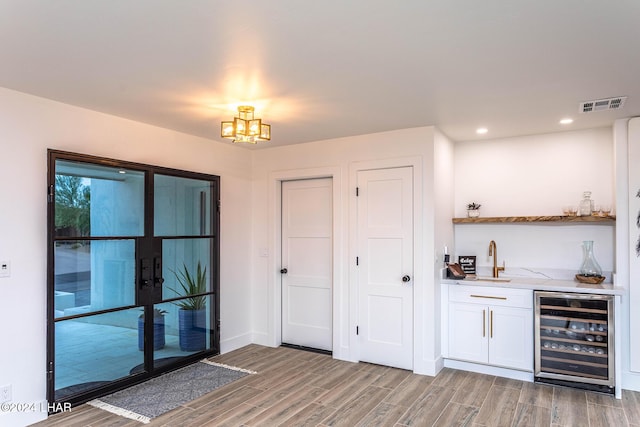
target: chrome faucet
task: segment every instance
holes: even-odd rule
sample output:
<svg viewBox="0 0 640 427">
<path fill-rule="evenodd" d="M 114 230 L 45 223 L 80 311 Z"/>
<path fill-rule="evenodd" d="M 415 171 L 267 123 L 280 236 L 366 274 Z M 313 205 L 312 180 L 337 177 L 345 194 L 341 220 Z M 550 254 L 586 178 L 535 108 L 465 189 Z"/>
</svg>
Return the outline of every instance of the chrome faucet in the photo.
<svg viewBox="0 0 640 427">
<path fill-rule="evenodd" d="M 493 275 L 494 279 L 499 277 L 499 272 L 505 270 L 505 264 L 503 260 L 503 265 L 500 267 L 497 266 L 497 248 L 496 244 L 494 240 L 491 240 L 489 246 L 489 256 L 493 256 Z"/>
</svg>

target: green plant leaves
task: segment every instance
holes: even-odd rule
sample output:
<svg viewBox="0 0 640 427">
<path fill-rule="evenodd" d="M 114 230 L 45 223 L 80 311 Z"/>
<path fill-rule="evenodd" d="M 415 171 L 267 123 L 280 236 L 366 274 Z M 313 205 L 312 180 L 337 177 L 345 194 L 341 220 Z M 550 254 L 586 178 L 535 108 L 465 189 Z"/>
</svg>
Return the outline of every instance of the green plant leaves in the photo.
<svg viewBox="0 0 640 427">
<path fill-rule="evenodd" d="M 206 304 L 206 295 L 199 295 L 207 292 L 206 267 L 203 269 L 199 260 L 198 262 L 195 275 L 191 273 L 185 264 L 183 264 L 183 269 L 177 272 L 172 270 L 181 289 L 177 290 L 172 288 L 169 289 L 179 295 L 188 296 L 194 295 L 192 297 L 174 302 L 174 304 L 185 310 L 197 310 L 205 308 Z"/>
</svg>

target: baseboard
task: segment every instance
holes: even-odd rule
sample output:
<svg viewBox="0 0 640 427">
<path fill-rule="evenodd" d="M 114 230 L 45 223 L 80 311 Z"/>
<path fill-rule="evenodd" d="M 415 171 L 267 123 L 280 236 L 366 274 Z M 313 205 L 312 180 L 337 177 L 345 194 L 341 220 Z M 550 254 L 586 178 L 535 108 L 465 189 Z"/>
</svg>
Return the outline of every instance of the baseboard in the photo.
<svg viewBox="0 0 640 427">
<path fill-rule="evenodd" d="M 434 376 L 438 374 L 444 367 L 444 363 L 445 359 L 442 357 L 440 357 L 436 359 L 434 365 L 435 370 L 434 372 Z"/>
<path fill-rule="evenodd" d="M 255 344 L 273 348 L 279 346 L 281 342 L 274 342 L 274 337 L 265 332 L 253 332 L 251 335 L 251 343 Z"/>
<path fill-rule="evenodd" d="M 252 343 L 252 338 L 251 334 L 243 334 L 235 337 L 229 338 L 230 339 L 221 340 L 220 345 L 220 349 L 221 355 L 243 347 L 248 345 Z"/>
<path fill-rule="evenodd" d="M 626 372 L 622 372 L 622 389 L 640 392 L 640 373 Z"/>
<path fill-rule="evenodd" d="M 434 360 L 421 361 L 423 362 L 414 366 L 413 373 L 421 375 L 435 376 L 443 369 L 444 365 L 444 360 L 441 356 Z"/>
<path fill-rule="evenodd" d="M 491 366 L 466 362 L 449 359 L 444 359 L 444 367 L 462 370 L 496 376 L 513 379 L 529 382 L 533 382 L 534 378 L 533 372 L 528 372 Z"/>
</svg>

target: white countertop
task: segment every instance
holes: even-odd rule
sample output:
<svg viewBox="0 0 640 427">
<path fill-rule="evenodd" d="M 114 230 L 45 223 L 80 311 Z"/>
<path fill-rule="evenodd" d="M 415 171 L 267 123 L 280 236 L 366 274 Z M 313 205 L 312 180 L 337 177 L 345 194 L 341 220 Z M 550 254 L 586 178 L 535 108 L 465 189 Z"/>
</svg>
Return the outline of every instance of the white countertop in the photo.
<svg viewBox="0 0 640 427">
<path fill-rule="evenodd" d="M 491 281 L 491 278 L 482 278 L 460 279 L 442 279 L 440 283 L 455 285 L 455 284 L 520 289 L 526 289 L 542 291 L 570 292 L 577 293 L 588 293 L 612 295 L 624 295 L 626 292 L 624 288 L 607 283 L 597 284 L 587 284 L 569 280 L 562 280 L 542 278 L 503 277 L 511 281 Z"/>
</svg>

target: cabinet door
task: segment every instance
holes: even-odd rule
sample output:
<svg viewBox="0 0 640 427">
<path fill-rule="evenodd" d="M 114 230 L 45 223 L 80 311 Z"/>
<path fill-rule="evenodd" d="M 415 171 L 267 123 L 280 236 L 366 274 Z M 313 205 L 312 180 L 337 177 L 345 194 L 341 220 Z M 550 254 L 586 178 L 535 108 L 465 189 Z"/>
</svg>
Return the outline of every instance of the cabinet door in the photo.
<svg viewBox="0 0 640 427">
<path fill-rule="evenodd" d="M 449 357 L 455 359 L 463 360 L 473 362 L 484 363 L 488 363 L 488 307 L 483 305 L 453 302 L 449 304 Z"/>
<path fill-rule="evenodd" d="M 530 309 L 489 306 L 489 364 L 528 371 L 533 371 L 533 314 Z"/>
</svg>

